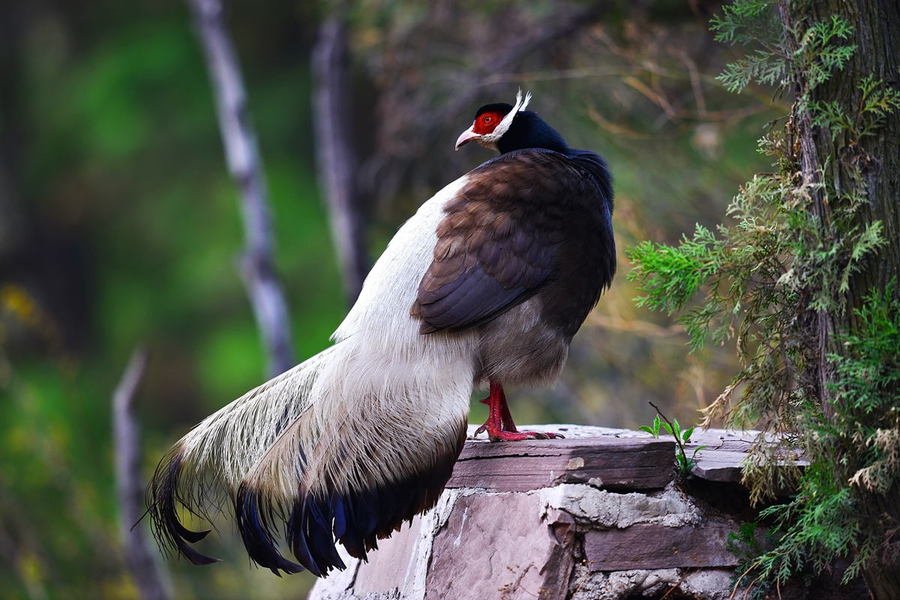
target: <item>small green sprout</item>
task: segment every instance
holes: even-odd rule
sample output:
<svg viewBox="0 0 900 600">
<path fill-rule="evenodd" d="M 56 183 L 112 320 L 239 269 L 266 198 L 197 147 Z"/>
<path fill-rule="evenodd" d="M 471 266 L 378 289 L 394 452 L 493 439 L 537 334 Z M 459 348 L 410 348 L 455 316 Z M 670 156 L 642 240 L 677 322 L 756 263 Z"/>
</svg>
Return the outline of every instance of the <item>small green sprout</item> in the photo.
<svg viewBox="0 0 900 600">
<path fill-rule="evenodd" d="M 655 438 L 659 438 L 661 428 L 676 439 L 676 464 L 681 475 L 685 477 L 689 475 L 692 469 L 697 465 L 696 456 L 698 452 L 707 448 L 707 446 L 700 446 L 694 449 L 689 458 L 684 445 L 689 443 L 695 428 L 694 426 L 683 430 L 677 419 L 671 422 L 654 403 L 648 403 L 656 410 L 657 414 L 650 426 L 640 426 L 639 430 L 647 432 Z"/>
</svg>

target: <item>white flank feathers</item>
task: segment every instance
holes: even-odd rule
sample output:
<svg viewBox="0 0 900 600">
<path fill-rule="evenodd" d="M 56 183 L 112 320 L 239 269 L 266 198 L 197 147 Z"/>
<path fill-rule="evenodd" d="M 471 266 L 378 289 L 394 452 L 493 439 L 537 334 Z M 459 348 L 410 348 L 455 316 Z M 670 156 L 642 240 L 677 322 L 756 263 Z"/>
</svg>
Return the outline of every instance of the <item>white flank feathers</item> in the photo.
<svg viewBox="0 0 900 600">
<path fill-rule="evenodd" d="M 181 478 L 186 485 L 220 484 L 232 494 L 243 481 L 270 495 L 275 501 L 289 503 L 302 489 L 323 495 L 326 484 L 334 491 L 345 492 L 399 479 L 414 472 L 421 472 L 455 449 L 460 424 L 464 424 L 473 383 L 476 334 L 419 334 L 419 322 L 409 315 L 421 279 L 433 259 L 437 226 L 444 215 L 444 207 L 467 182 L 463 176 L 434 195 L 404 224 L 370 272 L 356 303 L 332 337 L 336 344 L 236 400 L 199 424 L 177 444 L 185 470 L 195 476 Z"/>
</svg>

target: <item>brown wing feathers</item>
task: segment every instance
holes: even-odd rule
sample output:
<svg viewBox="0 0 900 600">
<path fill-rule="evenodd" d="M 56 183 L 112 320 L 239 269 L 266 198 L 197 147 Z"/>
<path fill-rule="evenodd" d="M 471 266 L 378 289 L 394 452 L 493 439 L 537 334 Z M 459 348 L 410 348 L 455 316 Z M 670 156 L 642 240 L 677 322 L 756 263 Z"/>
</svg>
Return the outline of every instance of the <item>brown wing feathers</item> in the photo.
<svg viewBox="0 0 900 600">
<path fill-rule="evenodd" d="M 446 216 L 438 227 L 433 262 L 421 281 L 412 314 L 421 320 L 422 334 L 445 329 L 459 329 L 483 323 L 529 298 L 551 279 L 557 266 L 560 245 L 564 239 L 564 205 L 572 199 L 567 197 L 584 193 L 569 186 L 582 187 L 580 176 L 568 165 L 568 159 L 559 153 L 530 150 L 503 155 L 472 171 L 469 182 L 446 208 Z"/>
</svg>

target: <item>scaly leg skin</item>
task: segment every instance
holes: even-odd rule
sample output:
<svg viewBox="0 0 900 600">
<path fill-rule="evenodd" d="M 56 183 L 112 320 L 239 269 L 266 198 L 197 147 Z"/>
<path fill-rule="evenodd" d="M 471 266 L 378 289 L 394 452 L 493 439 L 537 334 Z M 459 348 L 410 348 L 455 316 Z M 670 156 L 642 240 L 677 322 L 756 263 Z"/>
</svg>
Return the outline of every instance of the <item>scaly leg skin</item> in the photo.
<svg viewBox="0 0 900 600">
<path fill-rule="evenodd" d="M 489 406 L 489 416 L 485 423 L 476 430 L 473 437 L 487 430 L 490 442 L 507 441 L 517 441 L 529 439 L 550 439 L 563 438 L 560 434 L 529 431 L 519 432 L 514 424 L 501 383 L 491 381 L 489 396 L 480 402 Z"/>
</svg>

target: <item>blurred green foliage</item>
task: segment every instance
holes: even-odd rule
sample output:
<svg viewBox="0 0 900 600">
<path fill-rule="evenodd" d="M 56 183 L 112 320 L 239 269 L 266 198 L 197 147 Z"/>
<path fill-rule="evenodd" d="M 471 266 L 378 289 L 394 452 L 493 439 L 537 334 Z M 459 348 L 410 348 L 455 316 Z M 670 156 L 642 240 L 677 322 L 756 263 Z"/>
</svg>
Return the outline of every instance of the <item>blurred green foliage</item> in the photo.
<svg viewBox="0 0 900 600">
<path fill-rule="evenodd" d="M 109 398 L 133 347 L 143 343 L 151 356 L 137 399 L 144 439 L 145 472 L 149 473 L 168 445 L 203 417 L 265 379 L 260 340 L 235 263 L 244 242 L 236 191 L 226 172 L 205 65 L 182 3 L 18 0 L 5 7 L 0 37 L 0 231 L 0 340 L 0 598 L 137 598 L 123 562 L 112 468 Z M 673 242 L 698 222 L 715 223 L 739 182 L 761 167 L 753 142 L 773 112 L 764 91 L 754 106 L 725 96 L 712 78 L 726 60 L 709 40 L 704 16 L 673 0 L 650 11 L 622 2 L 572 50 L 571 39 L 535 54 L 515 73 L 487 84 L 475 104 L 443 126 L 459 132 L 479 103 L 509 98 L 518 84 L 535 90 L 535 105 L 575 146 L 599 150 L 612 165 L 617 193 L 615 221 L 621 249 L 645 239 Z M 245 1 L 230 2 L 229 23 L 240 59 L 265 165 L 276 231 L 277 265 L 288 297 L 296 354 L 301 360 L 320 350 L 346 311 L 325 212 L 316 183 L 310 101 L 309 56 L 318 24 L 329 5 L 281 0 L 263 5 Z M 730 374 L 731 359 L 709 352 L 685 357 L 685 333 L 665 317 L 634 309 L 632 285 L 620 276 L 573 345 L 570 366 L 560 386 L 550 391 L 519 390 L 513 402 L 518 421 L 577 421 L 631 427 L 652 418 L 651 398 L 686 425 L 695 422 L 695 410 L 717 394 Z M 439 79 L 495 52 L 491 31 L 514 38 L 517 31 L 502 27 L 515 2 L 452 3 L 454 23 L 440 19 L 448 4 L 360 2 L 351 11 L 356 80 L 363 89 L 400 85 L 375 73 L 393 58 L 409 30 L 436 21 L 447 36 L 402 71 L 452 92 L 453 79 Z M 304 575 L 281 580 L 251 566 L 227 526 L 209 551 L 226 563 L 203 569 L 167 560 L 178 598 L 301 598 L 311 583 Z M 377 205 L 370 240 L 376 253 L 424 195 L 407 185 L 389 205 Z M 478 151 L 453 156 L 450 137 L 416 161 L 453 164 L 456 174 L 488 157 Z M 357 99 L 360 145 L 370 151 L 378 114 L 368 97 Z M 514 20 L 533 29 L 554 15 L 552 3 L 538 2 Z M 472 423 L 485 418 L 482 405 L 473 403 Z M 620 252 L 620 274 L 629 269 Z"/>
</svg>

